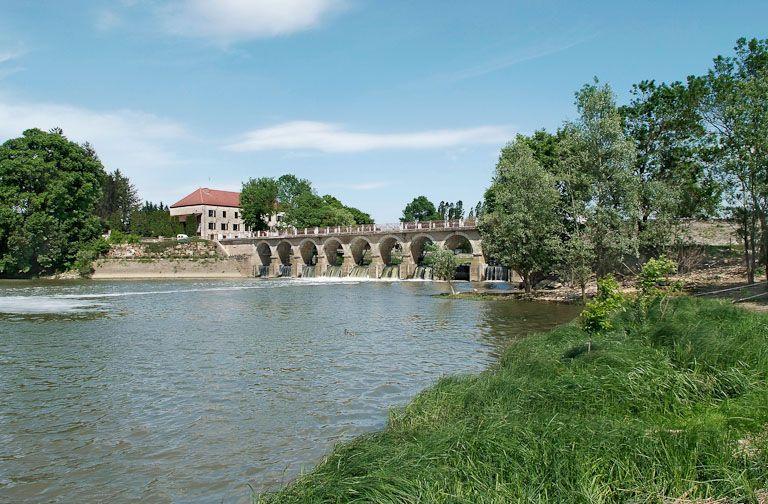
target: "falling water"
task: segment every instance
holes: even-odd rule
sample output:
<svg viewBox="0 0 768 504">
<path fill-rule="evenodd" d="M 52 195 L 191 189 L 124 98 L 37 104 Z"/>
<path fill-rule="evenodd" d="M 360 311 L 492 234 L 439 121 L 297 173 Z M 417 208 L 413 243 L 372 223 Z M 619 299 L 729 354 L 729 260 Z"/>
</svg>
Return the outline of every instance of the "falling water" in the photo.
<svg viewBox="0 0 768 504">
<path fill-rule="evenodd" d="M 508 282 L 510 277 L 509 272 L 509 268 L 502 266 L 498 266 L 488 265 L 485 270 L 484 277 L 484 281 L 501 281 Z"/>
<path fill-rule="evenodd" d="M 315 278 L 316 276 L 316 266 L 314 265 L 304 265 L 302 269 L 302 277 L 305 278 Z"/>
<path fill-rule="evenodd" d="M 329 265 L 326 270 L 324 274 L 325 277 L 338 277 L 338 278 L 342 277 L 342 267 L 340 266 L 331 266 Z"/>
<path fill-rule="evenodd" d="M 380 278 L 385 279 L 399 279 L 400 273 L 400 265 L 388 265 L 383 268 Z"/>
<path fill-rule="evenodd" d="M 291 277 L 291 273 L 292 273 L 290 265 L 281 265 L 279 271 L 279 276 L 282 277 Z"/>
<path fill-rule="evenodd" d="M 269 273 L 268 272 L 269 267 L 266 265 L 260 265 L 262 266 L 258 266 L 258 274 L 257 276 L 264 278 L 268 277 Z"/>
<path fill-rule="evenodd" d="M 413 278 L 416 279 L 429 280 L 433 280 L 433 268 L 426 266 L 417 266 Z"/>
<path fill-rule="evenodd" d="M 356 265 L 350 270 L 349 277 L 358 278 L 370 278 L 370 266 L 358 266 Z"/>
</svg>

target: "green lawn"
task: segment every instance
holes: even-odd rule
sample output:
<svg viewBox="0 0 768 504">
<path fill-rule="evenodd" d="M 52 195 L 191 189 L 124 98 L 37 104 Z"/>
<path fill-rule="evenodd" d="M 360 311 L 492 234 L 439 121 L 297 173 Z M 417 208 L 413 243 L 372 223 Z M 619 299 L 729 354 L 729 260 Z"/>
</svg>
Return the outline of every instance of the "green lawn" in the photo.
<svg viewBox="0 0 768 504">
<path fill-rule="evenodd" d="M 262 496 L 258 502 L 495 503 L 522 502 L 672 502 L 669 498 L 686 498 L 678 502 L 705 502 L 709 498 L 727 498 L 724 502 L 757 502 L 762 490 L 768 488 L 768 315 L 748 312 L 727 304 L 684 297 L 641 317 L 636 307 L 618 316 L 613 332 L 594 338 L 591 351 L 587 352 L 588 336 L 574 324 L 521 341 L 509 349 L 495 367 L 477 376 L 444 378 L 404 408 L 392 412 L 386 430 L 339 446 L 314 470 L 276 494 Z"/>
</svg>

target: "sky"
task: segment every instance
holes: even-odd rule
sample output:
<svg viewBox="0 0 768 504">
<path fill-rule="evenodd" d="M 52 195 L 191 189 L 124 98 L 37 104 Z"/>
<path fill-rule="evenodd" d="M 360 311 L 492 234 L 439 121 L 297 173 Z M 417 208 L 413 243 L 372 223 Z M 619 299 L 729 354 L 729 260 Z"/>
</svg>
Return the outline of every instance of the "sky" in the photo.
<svg viewBox="0 0 768 504">
<path fill-rule="evenodd" d="M 565 120 L 575 118 L 574 91 L 596 77 L 612 86 L 620 103 L 627 102 L 632 84 L 647 79 L 670 81 L 705 72 L 716 55 L 729 53 L 739 36 L 768 38 L 768 1 L 636 1 L 282 0 L 0 0 L 0 142 L 19 135 L 26 129 L 61 127 L 70 140 L 92 143 L 108 170 L 120 169 L 132 179 L 142 199 L 172 203 L 198 187 L 238 190 L 245 179 L 291 173 L 311 180 L 320 194 L 329 193 L 373 215 L 377 222 L 396 222 L 407 202 L 422 193 L 435 202 L 460 200 L 473 207 L 489 184 L 500 148 L 516 134 L 556 128 Z"/>
</svg>

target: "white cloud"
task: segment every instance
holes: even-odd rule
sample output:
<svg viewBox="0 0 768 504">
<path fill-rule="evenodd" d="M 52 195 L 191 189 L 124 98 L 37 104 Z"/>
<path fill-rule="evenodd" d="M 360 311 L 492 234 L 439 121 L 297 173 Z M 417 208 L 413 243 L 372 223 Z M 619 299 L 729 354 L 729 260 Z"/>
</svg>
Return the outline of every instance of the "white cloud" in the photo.
<svg viewBox="0 0 768 504">
<path fill-rule="evenodd" d="M 100 31 L 108 31 L 116 27 L 121 23 L 122 19 L 115 11 L 111 10 L 102 10 L 97 14 L 95 24 L 96 29 Z"/>
<path fill-rule="evenodd" d="M 319 24 L 331 13 L 341 7 L 341 0 L 174 0 L 164 12 L 165 26 L 173 33 L 181 35 L 203 37 L 226 41 L 248 39 L 284 35 L 313 28 Z"/>
<path fill-rule="evenodd" d="M 118 168 L 129 176 L 137 186 L 142 196 L 151 197 L 161 194 L 162 188 L 157 186 L 167 171 L 183 168 L 185 161 L 175 154 L 181 150 L 180 144 L 192 138 L 181 124 L 147 113 L 129 110 L 97 111 L 66 105 L 47 103 L 22 103 L 0 96 L 0 141 L 19 136 L 25 129 L 38 128 L 45 130 L 55 127 L 61 127 L 68 139 L 81 143 L 87 141 L 92 144 L 107 169 L 112 170 Z"/>
<path fill-rule="evenodd" d="M 462 129 L 440 129 L 406 133 L 362 133 L 349 131 L 338 125 L 320 122 L 304 121 L 293 121 L 247 132 L 242 138 L 225 148 L 234 151 L 293 150 L 313 150 L 325 152 L 357 152 L 387 149 L 429 149 L 474 144 L 496 144 L 506 142 L 512 134 L 508 127 L 496 126 L 484 126 Z"/>
</svg>

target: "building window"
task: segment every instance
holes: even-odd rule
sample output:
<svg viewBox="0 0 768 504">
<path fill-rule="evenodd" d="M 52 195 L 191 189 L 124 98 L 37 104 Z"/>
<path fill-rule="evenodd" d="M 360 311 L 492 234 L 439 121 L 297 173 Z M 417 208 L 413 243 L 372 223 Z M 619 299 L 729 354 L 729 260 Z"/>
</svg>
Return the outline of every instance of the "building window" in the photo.
<svg viewBox="0 0 768 504">
<path fill-rule="evenodd" d="M 276 217 L 276 221 L 279 222 L 281 222 L 283 220 L 283 216 L 281 215 L 277 215 Z"/>
<path fill-rule="evenodd" d="M 232 226 L 232 230 L 234 231 L 238 231 L 239 229 L 239 225 L 233 223 Z"/>
<path fill-rule="evenodd" d="M 223 231 L 227 230 L 227 224 L 225 223 L 221 223 L 221 230 Z"/>
<path fill-rule="evenodd" d="M 235 212 L 234 214 L 234 218 L 237 219 L 239 218 L 239 216 L 238 212 Z"/>
<path fill-rule="evenodd" d="M 215 217 L 215 210 L 208 210 L 208 217 Z"/>
<path fill-rule="evenodd" d="M 227 214 L 226 216 L 226 211 L 223 211 L 222 214 L 223 218 L 226 218 Z"/>
<path fill-rule="evenodd" d="M 209 222 L 208 225 L 208 229 L 211 230 L 215 230 L 215 223 L 211 222 Z"/>
</svg>

